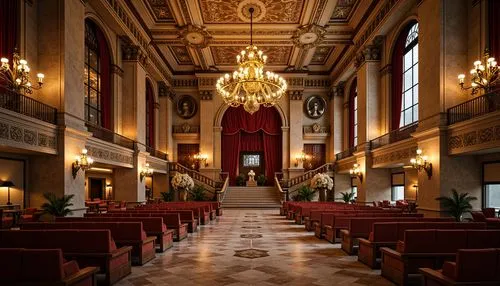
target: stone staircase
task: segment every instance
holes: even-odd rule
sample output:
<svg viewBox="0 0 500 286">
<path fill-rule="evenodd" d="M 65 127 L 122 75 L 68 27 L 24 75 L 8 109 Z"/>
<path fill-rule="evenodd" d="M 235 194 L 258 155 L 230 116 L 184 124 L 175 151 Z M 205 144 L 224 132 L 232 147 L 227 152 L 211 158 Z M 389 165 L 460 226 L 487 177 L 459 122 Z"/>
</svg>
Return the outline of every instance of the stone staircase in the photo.
<svg viewBox="0 0 500 286">
<path fill-rule="evenodd" d="M 275 187 L 236 187 L 232 186 L 227 189 L 225 197 L 222 203 L 222 208 L 280 208 L 280 198 Z"/>
</svg>

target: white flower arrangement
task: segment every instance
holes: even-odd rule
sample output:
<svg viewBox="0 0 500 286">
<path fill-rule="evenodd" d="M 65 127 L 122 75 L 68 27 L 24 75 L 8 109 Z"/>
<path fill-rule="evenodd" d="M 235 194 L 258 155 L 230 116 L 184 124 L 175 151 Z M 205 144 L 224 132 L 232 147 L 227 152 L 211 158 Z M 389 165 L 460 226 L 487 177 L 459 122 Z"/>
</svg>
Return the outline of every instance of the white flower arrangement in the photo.
<svg viewBox="0 0 500 286">
<path fill-rule="evenodd" d="M 187 190 L 185 191 L 191 190 L 194 186 L 194 182 L 192 178 L 187 174 L 185 174 L 177 173 L 173 178 L 171 183 L 173 187 L 176 191 L 180 189 Z"/>
<path fill-rule="evenodd" d="M 310 187 L 317 190 L 318 189 L 323 189 L 332 190 L 333 186 L 333 181 L 327 174 L 321 173 L 317 173 L 312 179 L 310 183 Z"/>
</svg>

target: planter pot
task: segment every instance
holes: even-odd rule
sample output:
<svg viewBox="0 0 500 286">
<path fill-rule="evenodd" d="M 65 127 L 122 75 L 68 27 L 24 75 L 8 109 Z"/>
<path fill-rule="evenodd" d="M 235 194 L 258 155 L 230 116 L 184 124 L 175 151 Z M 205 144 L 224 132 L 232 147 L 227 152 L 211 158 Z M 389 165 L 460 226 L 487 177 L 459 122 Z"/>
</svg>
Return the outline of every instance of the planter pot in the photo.
<svg viewBox="0 0 500 286">
<path fill-rule="evenodd" d="M 317 190 L 319 194 L 319 201 L 323 201 L 322 202 L 326 201 L 326 188 L 318 188 Z"/>
<path fill-rule="evenodd" d="M 187 191 L 183 189 L 180 189 L 178 190 L 179 194 L 179 200 L 181 201 L 185 201 L 183 202 L 187 201 L 187 196 L 188 192 Z"/>
</svg>

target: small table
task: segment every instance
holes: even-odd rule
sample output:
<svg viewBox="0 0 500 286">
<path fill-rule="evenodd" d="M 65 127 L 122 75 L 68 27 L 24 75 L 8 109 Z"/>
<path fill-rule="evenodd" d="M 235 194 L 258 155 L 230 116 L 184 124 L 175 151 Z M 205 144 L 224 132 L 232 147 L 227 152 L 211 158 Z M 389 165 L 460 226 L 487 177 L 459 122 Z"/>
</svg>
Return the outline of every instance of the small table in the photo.
<svg viewBox="0 0 500 286">
<path fill-rule="evenodd" d="M 89 210 L 90 212 L 95 211 L 97 214 L 99 211 L 99 204 L 102 202 L 98 201 L 89 201 L 84 203 L 89 207 Z"/>
<path fill-rule="evenodd" d="M 22 212 L 22 210 L 18 209 L 9 209 L 2 212 L 5 214 L 11 214 L 13 219 L 12 224 L 12 226 L 17 226 L 18 221 Z"/>
</svg>

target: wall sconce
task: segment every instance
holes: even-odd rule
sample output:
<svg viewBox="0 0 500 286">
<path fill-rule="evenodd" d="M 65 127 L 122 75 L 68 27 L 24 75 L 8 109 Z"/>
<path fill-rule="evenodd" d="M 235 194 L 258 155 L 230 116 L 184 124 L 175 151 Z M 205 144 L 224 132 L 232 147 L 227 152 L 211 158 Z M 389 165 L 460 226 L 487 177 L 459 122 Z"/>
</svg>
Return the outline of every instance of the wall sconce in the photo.
<svg viewBox="0 0 500 286">
<path fill-rule="evenodd" d="M 111 200 L 112 196 L 111 191 L 112 193 L 112 185 L 109 183 L 107 183 L 106 186 L 106 198 L 109 200 Z"/>
<path fill-rule="evenodd" d="M 8 191 L 8 202 L 5 204 L 9 205 L 13 205 L 12 204 L 10 200 L 10 187 L 14 187 L 15 186 L 13 182 L 11 181 L 4 181 L 0 186 L 1 187 L 7 187 Z"/>
<path fill-rule="evenodd" d="M 415 184 L 414 183 L 413 188 L 415 188 L 415 202 L 419 201 L 418 200 L 418 186 L 419 185 Z"/>
<path fill-rule="evenodd" d="M 204 167 L 208 167 L 207 158 L 208 160 L 208 155 L 200 153 L 196 153 L 198 154 L 193 155 L 193 159 L 199 163 L 201 167 L 202 164 Z"/>
<path fill-rule="evenodd" d="M 82 153 L 78 156 L 76 156 L 76 159 L 74 163 L 73 161 L 72 168 L 72 174 L 74 179 L 75 179 L 77 174 L 80 169 L 83 171 L 87 170 L 91 168 L 94 161 L 91 157 L 87 156 L 87 149 L 82 149 Z"/>
<path fill-rule="evenodd" d="M 302 149 L 301 153 L 296 155 L 295 160 L 296 158 L 295 167 L 298 167 L 299 163 L 303 163 L 307 160 L 308 156 Z"/>
<path fill-rule="evenodd" d="M 359 164 L 355 163 L 354 165 L 353 163 L 353 168 L 350 169 L 350 173 L 352 177 L 356 177 L 360 180 L 361 184 L 363 180 L 363 175 L 359 167 Z"/>
<path fill-rule="evenodd" d="M 153 173 L 154 170 L 150 168 L 149 163 L 146 163 L 143 169 L 141 170 L 140 175 L 140 181 L 143 182 L 144 177 L 150 177 L 154 174 Z"/>
<path fill-rule="evenodd" d="M 428 158 L 426 155 L 422 155 L 422 150 L 417 148 L 416 153 L 416 157 L 411 159 L 410 162 L 411 163 L 413 168 L 418 170 L 419 171 L 423 170 L 427 173 L 429 180 L 432 176 L 432 163 L 428 162 Z"/>
</svg>

